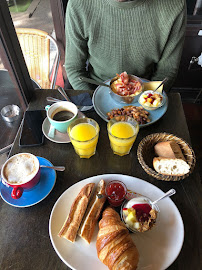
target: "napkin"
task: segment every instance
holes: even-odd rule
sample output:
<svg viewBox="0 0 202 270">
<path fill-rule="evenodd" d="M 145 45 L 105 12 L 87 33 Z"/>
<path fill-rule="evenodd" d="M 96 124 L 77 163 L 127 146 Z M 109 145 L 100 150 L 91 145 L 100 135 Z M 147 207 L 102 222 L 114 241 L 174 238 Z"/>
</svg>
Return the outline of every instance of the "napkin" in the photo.
<svg viewBox="0 0 202 270">
<path fill-rule="evenodd" d="M 143 84 L 144 86 L 144 91 L 149 90 L 155 90 L 162 81 L 152 81 L 148 82 L 144 82 Z M 163 85 L 156 91 L 162 93 L 163 89 Z"/>
<path fill-rule="evenodd" d="M 68 95 L 69 99 L 72 100 L 70 101 L 77 105 L 89 106 L 93 105 L 92 100 L 92 99 L 89 93 L 84 93 L 74 96 L 69 97 Z M 88 110 L 90 111 L 94 111 L 94 110 L 93 106 L 92 109 Z"/>
</svg>

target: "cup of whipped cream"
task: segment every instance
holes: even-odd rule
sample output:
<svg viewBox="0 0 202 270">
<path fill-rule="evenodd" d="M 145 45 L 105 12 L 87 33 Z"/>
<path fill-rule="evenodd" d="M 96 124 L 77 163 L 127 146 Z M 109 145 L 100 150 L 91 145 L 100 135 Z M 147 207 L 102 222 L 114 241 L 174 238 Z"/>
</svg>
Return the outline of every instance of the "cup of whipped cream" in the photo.
<svg viewBox="0 0 202 270">
<path fill-rule="evenodd" d="M 135 232 L 145 232 L 149 230 L 155 225 L 157 218 L 158 215 L 160 211 L 157 205 L 152 205 L 150 199 L 144 196 L 138 196 L 129 200 L 125 200 L 122 205 L 121 210 L 121 217 L 126 226 L 130 231 Z"/>
</svg>

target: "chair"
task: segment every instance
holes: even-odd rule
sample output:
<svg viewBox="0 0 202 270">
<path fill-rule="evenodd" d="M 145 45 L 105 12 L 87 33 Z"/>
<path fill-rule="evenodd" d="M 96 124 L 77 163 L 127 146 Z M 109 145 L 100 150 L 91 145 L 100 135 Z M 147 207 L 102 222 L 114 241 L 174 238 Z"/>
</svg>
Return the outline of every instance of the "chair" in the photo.
<svg viewBox="0 0 202 270">
<path fill-rule="evenodd" d="M 59 63 L 60 57 L 59 50 L 56 41 L 47 33 L 41 30 L 28 28 L 16 28 L 16 31 L 27 66 L 28 70 L 29 70 L 30 76 L 33 79 L 39 84 L 42 89 L 54 89 L 56 81 Z M 55 53 L 55 57 L 53 57 L 53 52 Z"/>
</svg>

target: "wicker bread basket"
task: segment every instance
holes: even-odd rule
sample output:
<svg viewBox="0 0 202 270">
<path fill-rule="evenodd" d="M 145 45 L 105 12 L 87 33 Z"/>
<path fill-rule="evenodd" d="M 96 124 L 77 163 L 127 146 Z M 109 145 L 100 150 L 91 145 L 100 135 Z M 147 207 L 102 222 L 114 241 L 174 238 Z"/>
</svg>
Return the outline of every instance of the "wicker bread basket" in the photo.
<svg viewBox="0 0 202 270">
<path fill-rule="evenodd" d="M 189 145 L 189 144 L 182 139 L 172 134 L 164 133 L 157 133 L 149 135 L 142 140 L 139 144 L 137 152 L 138 159 L 141 165 L 146 172 L 147 173 L 153 177 L 159 180 L 168 181 L 178 181 L 183 179 L 187 177 L 192 173 L 195 166 L 196 160 L 195 155 L 193 150 Z M 164 141 L 174 141 L 179 145 L 186 160 L 190 167 L 190 172 L 182 176 L 178 176 L 164 175 L 161 174 L 156 172 L 153 168 L 153 159 L 155 156 L 154 149 L 154 145 L 159 142 L 163 142 Z"/>
</svg>

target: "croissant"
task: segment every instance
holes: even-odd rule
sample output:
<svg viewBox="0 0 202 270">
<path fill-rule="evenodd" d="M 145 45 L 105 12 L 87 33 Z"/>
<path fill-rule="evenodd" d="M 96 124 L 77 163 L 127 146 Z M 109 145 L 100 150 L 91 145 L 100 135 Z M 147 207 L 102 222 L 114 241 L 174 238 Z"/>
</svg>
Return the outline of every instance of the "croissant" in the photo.
<svg viewBox="0 0 202 270">
<path fill-rule="evenodd" d="M 130 235 L 128 230 L 123 223 L 120 218 L 119 214 L 111 207 L 107 207 L 103 212 L 103 216 L 99 223 L 99 231 L 97 237 L 96 246 L 98 258 L 111 270 L 135 270 L 137 267 L 139 259 L 139 254 L 137 249 Z"/>
</svg>

